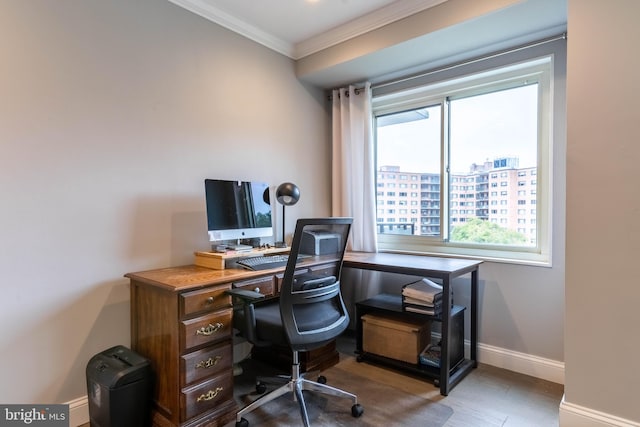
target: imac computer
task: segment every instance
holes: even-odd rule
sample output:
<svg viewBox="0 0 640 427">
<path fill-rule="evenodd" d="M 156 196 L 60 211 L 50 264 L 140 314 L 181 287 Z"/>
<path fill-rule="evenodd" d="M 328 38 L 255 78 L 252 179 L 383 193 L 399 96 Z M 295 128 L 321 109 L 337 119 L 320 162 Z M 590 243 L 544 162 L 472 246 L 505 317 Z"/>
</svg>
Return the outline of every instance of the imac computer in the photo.
<svg viewBox="0 0 640 427">
<path fill-rule="evenodd" d="M 224 244 L 228 249 L 243 250 L 251 249 L 251 245 L 241 245 L 239 240 L 267 237 L 273 237 L 272 216 L 268 184 L 263 182 L 253 182 L 210 179 L 205 179 L 206 212 L 208 227 L 209 241 L 218 245 Z M 228 241 L 236 241 L 232 243 L 225 243 Z"/>
</svg>

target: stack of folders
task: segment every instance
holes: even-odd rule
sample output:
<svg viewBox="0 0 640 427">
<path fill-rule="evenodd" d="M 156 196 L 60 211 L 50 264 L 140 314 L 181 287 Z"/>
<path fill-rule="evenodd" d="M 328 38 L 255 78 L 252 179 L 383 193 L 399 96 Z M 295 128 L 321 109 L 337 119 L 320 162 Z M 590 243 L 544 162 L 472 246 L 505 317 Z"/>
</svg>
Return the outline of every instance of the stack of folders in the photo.
<svg viewBox="0 0 640 427">
<path fill-rule="evenodd" d="M 421 279 L 421 280 L 404 286 L 402 292 L 402 304 L 404 310 L 417 313 L 438 316 L 442 314 L 442 286 L 426 278 Z"/>
</svg>

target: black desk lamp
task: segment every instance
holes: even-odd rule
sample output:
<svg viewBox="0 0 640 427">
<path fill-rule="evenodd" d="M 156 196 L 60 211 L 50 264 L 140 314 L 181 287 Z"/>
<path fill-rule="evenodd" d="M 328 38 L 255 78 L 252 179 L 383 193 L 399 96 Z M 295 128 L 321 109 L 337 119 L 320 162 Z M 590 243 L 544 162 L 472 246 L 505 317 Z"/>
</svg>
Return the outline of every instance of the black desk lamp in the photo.
<svg viewBox="0 0 640 427">
<path fill-rule="evenodd" d="M 278 242 L 275 242 L 275 246 L 281 248 L 286 248 L 285 235 L 285 206 L 290 206 L 295 205 L 298 201 L 300 197 L 300 191 L 298 187 L 294 184 L 289 182 L 281 183 L 276 190 L 276 199 L 279 203 L 283 205 L 282 222 L 282 241 Z"/>
</svg>

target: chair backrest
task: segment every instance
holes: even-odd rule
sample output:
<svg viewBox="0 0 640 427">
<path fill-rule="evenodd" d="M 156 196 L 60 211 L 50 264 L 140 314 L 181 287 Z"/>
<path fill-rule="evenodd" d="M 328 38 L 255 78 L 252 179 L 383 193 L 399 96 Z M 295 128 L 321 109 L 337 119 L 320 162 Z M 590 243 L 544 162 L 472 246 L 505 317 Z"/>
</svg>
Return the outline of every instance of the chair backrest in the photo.
<svg viewBox="0 0 640 427">
<path fill-rule="evenodd" d="M 349 326 L 349 316 L 340 293 L 340 279 L 344 254 L 352 222 L 352 218 L 335 218 L 315 218 L 301 219 L 297 221 L 290 252 L 280 292 L 280 312 L 286 335 L 293 350 L 306 351 L 323 346 L 342 333 Z M 311 260 L 323 261 L 321 267 L 308 268 L 301 264 Z"/>
</svg>

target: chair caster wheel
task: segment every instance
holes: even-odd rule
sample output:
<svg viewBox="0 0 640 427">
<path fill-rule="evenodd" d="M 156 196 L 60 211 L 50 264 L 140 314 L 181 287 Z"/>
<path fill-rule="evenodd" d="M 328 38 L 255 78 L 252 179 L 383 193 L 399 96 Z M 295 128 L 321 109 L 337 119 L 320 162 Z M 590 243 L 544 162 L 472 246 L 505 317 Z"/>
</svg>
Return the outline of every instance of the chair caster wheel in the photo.
<svg viewBox="0 0 640 427">
<path fill-rule="evenodd" d="M 321 375 L 317 378 L 317 382 L 321 384 L 326 384 L 327 382 L 327 378 L 325 376 Z"/>
<path fill-rule="evenodd" d="M 440 385 L 440 381 L 436 379 L 435 379 L 433 383 L 434 385 L 434 387 L 439 387 Z"/>
<path fill-rule="evenodd" d="M 266 392 L 267 388 L 267 387 L 264 383 L 260 382 L 259 381 L 256 385 L 256 392 L 259 394 L 263 394 Z M 248 423 L 247 424 L 248 426 Z"/>
<path fill-rule="evenodd" d="M 247 427 L 249 426 L 249 422 L 244 418 L 241 418 L 241 421 L 237 421 L 236 420 L 235 427 Z"/>
<path fill-rule="evenodd" d="M 356 361 L 359 363 L 363 361 L 363 357 L 359 355 L 356 357 Z"/>
<path fill-rule="evenodd" d="M 351 409 L 351 413 L 353 417 L 357 418 L 361 416 L 363 414 L 364 410 L 364 408 L 359 404 L 354 404 Z"/>
</svg>

